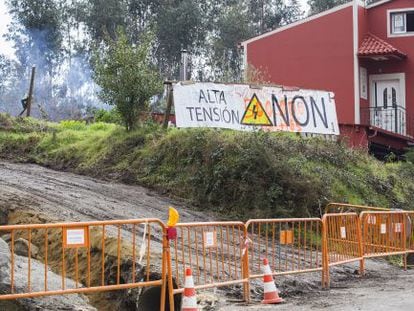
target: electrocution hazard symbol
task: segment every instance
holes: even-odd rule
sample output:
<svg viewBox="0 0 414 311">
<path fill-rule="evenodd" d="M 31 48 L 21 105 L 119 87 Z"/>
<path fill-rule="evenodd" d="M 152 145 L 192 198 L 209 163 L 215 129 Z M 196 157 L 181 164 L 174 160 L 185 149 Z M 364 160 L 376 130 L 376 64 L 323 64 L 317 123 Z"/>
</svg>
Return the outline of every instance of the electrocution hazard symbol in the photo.
<svg viewBox="0 0 414 311">
<path fill-rule="evenodd" d="M 257 97 L 254 93 L 245 111 L 240 124 L 247 125 L 267 126 L 271 126 L 273 125 L 271 121 L 263 107 L 261 103 Z"/>
</svg>

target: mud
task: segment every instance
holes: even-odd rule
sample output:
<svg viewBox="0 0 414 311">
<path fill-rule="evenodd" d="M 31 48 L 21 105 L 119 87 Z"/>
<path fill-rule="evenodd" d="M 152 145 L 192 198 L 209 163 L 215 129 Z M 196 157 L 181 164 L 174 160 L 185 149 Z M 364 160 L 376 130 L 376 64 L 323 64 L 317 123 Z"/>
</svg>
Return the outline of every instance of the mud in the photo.
<svg viewBox="0 0 414 311">
<path fill-rule="evenodd" d="M 124 219 L 153 217 L 167 220 L 168 205 L 172 205 L 178 209 L 183 222 L 213 220 L 215 215 L 194 211 L 184 203 L 165 197 L 145 188 L 108 182 L 64 172 L 60 172 L 29 164 L 18 164 L 0 161 L 0 223 L 13 222 L 13 215 L 18 215 L 20 211 L 31 211 L 33 218 L 27 220 L 31 222 L 44 222 L 46 219 L 35 219 L 42 214 L 60 221 L 79 221 Z M 278 278 L 277 283 L 287 302 L 277 306 L 268 306 L 258 305 L 262 293 L 260 280 L 252 282 L 252 305 L 240 304 L 240 288 L 225 288 L 199 296 L 206 297 L 212 293 L 211 299 L 207 299 L 202 303 L 207 306 L 205 310 L 263 310 L 268 309 L 287 310 L 310 310 L 314 309 L 335 310 L 414 310 L 414 270 L 403 271 L 398 267 L 393 266 L 384 260 L 369 260 L 367 264 L 367 275 L 363 277 L 356 275 L 357 265 L 349 265 L 332 269 L 332 288 L 324 291 L 320 287 L 320 273 L 305 274 Z M 7 211 L 12 211 L 10 220 Z M 117 309 L 114 303 L 110 309 Z M 101 310 L 106 310 L 103 303 Z"/>
<path fill-rule="evenodd" d="M 0 161 L 0 210 L 12 210 L 17 209 L 32 210 L 52 215 L 62 221 L 79 221 L 125 219 L 146 218 L 159 218 L 166 221 L 168 214 L 168 206 L 172 205 L 180 211 L 181 221 L 205 221 L 213 219 L 213 215 L 193 211 L 183 203 L 162 196 L 148 189 L 141 187 L 108 182 L 65 172 L 55 171 L 31 164 L 19 164 Z"/>
<path fill-rule="evenodd" d="M 320 310 L 335 311 L 339 310 L 349 311 L 353 310 L 376 311 L 404 310 L 405 311 L 414 310 L 414 288 L 413 284 L 414 276 L 414 270 L 404 271 L 398 267 L 393 266 L 389 264 L 384 260 L 367 260 L 367 266 L 366 275 L 361 277 L 352 272 L 358 267 L 352 264 L 344 267 L 335 268 L 332 274 L 333 278 L 331 288 L 327 290 L 323 290 L 318 287 L 312 287 L 300 293 L 284 293 L 282 284 L 281 288 L 282 292 L 281 294 L 285 299 L 284 303 L 277 305 L 254 305 L 236 304 L 224 306 L 219 310 L 245 310 L 249 311 L 266 310 L 291 311 Z M 277 283 L 284 284 L 284 278 L 280 278 Z M 308 279 L 310 275 L 303 275 L 301 279 Z M 303 286 L 298 284 L 300 289 Z"/>
</svg>

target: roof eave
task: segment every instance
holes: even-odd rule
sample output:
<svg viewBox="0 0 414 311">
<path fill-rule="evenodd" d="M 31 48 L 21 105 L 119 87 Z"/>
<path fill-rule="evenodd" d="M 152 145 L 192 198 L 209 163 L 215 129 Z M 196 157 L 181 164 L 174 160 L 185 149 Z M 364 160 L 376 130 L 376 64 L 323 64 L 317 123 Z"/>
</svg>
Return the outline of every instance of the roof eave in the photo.
<svg viewBox="0 0 414 311">
<path fill-rule="evenodd" d="M 251 38 L 242 42 L 241 41 L 241 45 L 245 46 L 250 43 L 264 38 L 270 36 L 279 32 L 281 32 L 294 27 L 311 21 L 322 17 L 336 12 L 352 6 L 354 2 L 355 1 L 350 1 L 348 2 L 343 4 L 335 7 L 331 9 L 325 11 L 305 18 L 297 21 L 293 23 L 280 27 L 276 29 L 260 35 Z M 358 1 L 358 5 L 363 6 L 363 3 Z"/>
<path fill-rule="evenodd" d="M 370 54 L 360 53 L 357 54 L 359 58 L 375 59 L 375 57 L 387 57 L 396 59 L 401 60 L 407 58 L 407 55 L 401 52 L 395 51 L 397 52 L 387 53 L 374 53 Z"/>
</svg>

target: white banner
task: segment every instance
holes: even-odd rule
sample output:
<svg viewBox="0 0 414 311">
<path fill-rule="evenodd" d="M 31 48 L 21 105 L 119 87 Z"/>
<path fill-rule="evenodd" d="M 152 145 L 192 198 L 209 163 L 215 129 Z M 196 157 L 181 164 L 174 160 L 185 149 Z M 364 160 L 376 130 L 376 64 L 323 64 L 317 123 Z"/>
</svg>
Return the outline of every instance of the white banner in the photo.
<svg viewBox="0 0 414 311">
<path fill-rule="evenodd" d="M 177 127 L 204 127 L 225 128 L 237 130 L 253 130 L 301 132 L 323 134 L 339 135 L 339 130 L 333 93 L 325 91 L 294 89 L 284 89 L 280 87 L 250 87 L 249 85 L 239 84 L 196 83 L 188 84 L 176 83 L 173 88 L 175 112 Z"/>
</svg>

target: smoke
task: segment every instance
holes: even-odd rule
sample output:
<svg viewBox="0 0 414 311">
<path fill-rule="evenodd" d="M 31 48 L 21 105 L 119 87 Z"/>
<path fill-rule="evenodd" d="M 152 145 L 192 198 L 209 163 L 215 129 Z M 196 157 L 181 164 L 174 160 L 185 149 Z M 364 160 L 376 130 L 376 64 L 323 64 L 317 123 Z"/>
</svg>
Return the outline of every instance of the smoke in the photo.
<svg viewBox="0 0 414 311">
<path fill-rule="evenodd" d="M 32 116 L 57 121 L 64 119 L 80 119 L 90 116 L 95 108 L 109 109 L 107 105 L 102 104 L 97 95 L 99 88 L 93 80 L 93 73 L 89 61 L 88 52 L 81 52 L 75 53 L 72 48 L 65 46 L 62 38 L 57 36 L 59 32 L 47 30 L 27 30 L 15 39 L 16 55 L 16 61 L 4 57 L 0 59 L 0 83 L 4 87 L 0 88 L 0 112 L 6 112 L 17 116 L 22 110 L 21 99 L 27 95 L 29 88 L 31 68 L 35 65 L 36 69 L 32 107 Z M 1 62 L 6 63 L 3 69 Z"/>
</svg>

